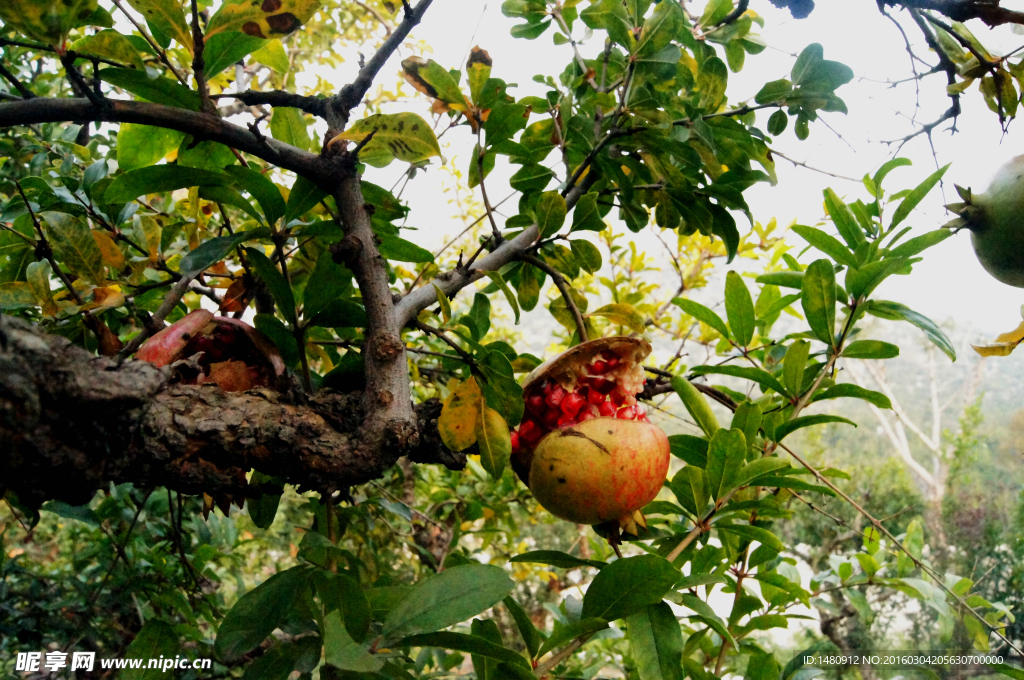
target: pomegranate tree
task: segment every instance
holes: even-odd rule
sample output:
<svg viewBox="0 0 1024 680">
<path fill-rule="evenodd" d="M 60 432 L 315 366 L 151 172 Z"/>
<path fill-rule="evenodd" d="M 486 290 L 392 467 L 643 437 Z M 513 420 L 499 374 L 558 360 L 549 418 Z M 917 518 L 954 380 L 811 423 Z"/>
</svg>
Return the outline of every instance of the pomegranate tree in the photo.
<svg viewBox="0 0 1024 680">
<path fill-rule="evenodd" d="M 177 373 L 183 384 L 212 383 L 229 392 L 245 391 L 256 387 L 272 385 L 276 378 L 284 374 L 285 366 L 277 349 L 270 340 L 250 325 L 238 319 L 214 315 L 209 311 L 200 309 L 193 311 L 177 322 L 155 334 L 142 345 L 136 354 L 136 359 L 146 361 L 160 367 L 182 362 Z"/>
<path fill-rule="evenodd" d="M 577 523 L 594 525 L 612 522 L 635 536 L 638 525 L 647 526 L 639 510 L 656 497 L 668 472 L 670 453 L 669 441 L 662 430 L 649 422 L 645 407 L 637 402 L 636 394 L 642 390 L 646 379 L 640 362 L 650 354 L 651 346 L 644 340 L 627 337 L 612 337 L 581 343 L 536 369 L 527 379 L 524 389 L 526 413 L 518 428 L 512 432 L 512 466 L 542 506 L 557 517 Z"/>
</svg>

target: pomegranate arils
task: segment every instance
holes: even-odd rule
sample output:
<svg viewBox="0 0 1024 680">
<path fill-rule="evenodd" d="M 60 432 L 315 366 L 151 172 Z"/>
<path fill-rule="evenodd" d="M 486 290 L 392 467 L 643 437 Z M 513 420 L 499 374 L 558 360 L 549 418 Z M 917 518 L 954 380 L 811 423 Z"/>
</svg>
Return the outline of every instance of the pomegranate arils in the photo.
<svg viewBox="0 0 1024 680">
<path fill-rule="evenodd" d="M 613 381 L 602 378 L 597 377 L 591 378 L 590 383 L 591 389 L 601 394 L 606 395 L 610 393 L 615 388 L 615 384 Z"/>
<path fill-rule="evenodd" d="M 590 371 L 592 374 L 601 375 L 605 374 L 609 370 L 609 366 L 607 362 L 600 360 L 593 362 L 590 367 Z"/>
<path fill-rule="evenodd" d="M 576 393 L 570 393 L 563 398 L 560 405 L 562 412 L 569 416 L 575 416 L 582 406 L 587 403 L 585 399 Z"/>
<path fill-rule="evenodd" d="M 615 416 L 619 419 L 630 420 L 636 419 L 637 415 L 635 408 L 631 406 L 620 408 Z"/>
<path fill-rule="evenodd" d="M 563 415 L 560 409 L 552 408 L 552 409 L 545 411 L 541 418 L 542 423 L 550 428 L 552 428 L 556 426 L 559 420 Z"/>
<path fill-rule="evenodd" d="M 560 428 L 570 426 L 576 424 L 576 419 L 574 415 L 564 414 L 557 420 L 557 426 Z"/>
<path fill-rule="evenodd" d="M 520 447 L 519 433 L 515 430 L 510 431 L 511 446 L 512 452 L 515 453 L 519 451 Z"/>
<path fill-rule="evenodd" d="M 558 407 L 565 396 L 567 392 L 559 385 L 555 385 L 545 399 L 546 403 L 552 407 Z"/>
<path fill-rule="evenodd" d="M 543 395 L 539 394 L 535 394 L 530 396 L 526 401 L 526 408 L 533 413 L 538 415 L 542 414 L 545 409 L 545 403 Z"/>
<path fill-rule="evenodd" d="M 589 390 L 587 397 L 587 401 L 592 405 L 598 406 L 606 400 L 606 396 L 600 392 L 596 390 Z"/>
<path fill-rule="evenodd" d="M 598 407 L 600 416 L 609 417 L 616 417 L 617 409 L 615 405 L 609 402 L 604 402 Z"/>
</svg>

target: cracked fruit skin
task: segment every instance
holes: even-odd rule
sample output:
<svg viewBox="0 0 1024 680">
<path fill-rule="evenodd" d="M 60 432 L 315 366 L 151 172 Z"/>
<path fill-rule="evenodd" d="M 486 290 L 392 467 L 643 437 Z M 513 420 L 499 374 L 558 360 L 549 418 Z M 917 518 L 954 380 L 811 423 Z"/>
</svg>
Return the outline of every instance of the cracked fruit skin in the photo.
<svg viewBox="0 0 1024 680">
<path fill-rule="evenodd" d="M 531 490 L 540 504 L 556 517 L 579 524 L 593 525 L 626 517 L 645 506 L 657 496 L 667 475 L 670 459 L 670 445 L 667 437 L 661 429 L 647 422 L 599 417 L 553 432 L 541 440 L 534 451 L 529 477 Z"/>
<path fill-rule="evenodd" d="M 973 197 L 966 227 L 971 230 L 971 241 L 978 259 L 987 272 L 1002 283 L 1024 289 L 1024 156 L 1018 156 L 1000 168 L 986 193 Z"/>
</svg>

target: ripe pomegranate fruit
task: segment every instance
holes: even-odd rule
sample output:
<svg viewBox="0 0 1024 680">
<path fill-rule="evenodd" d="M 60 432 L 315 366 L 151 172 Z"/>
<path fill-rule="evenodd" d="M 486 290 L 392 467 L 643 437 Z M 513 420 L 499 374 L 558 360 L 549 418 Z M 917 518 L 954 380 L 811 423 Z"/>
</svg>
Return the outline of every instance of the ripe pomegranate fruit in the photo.
<svg viewBox="0 0 1024 680">
<path fill-rule="evenodd" d="M 960 215 L 958 219 L 951 222 L 946 226 L 965 227 L 971 231 L 971 239 L 977 258 L 987 272 L 1002 283 L 1017 287 L 1024 287 L 1024 156 L 1019 156 L 999 168 L 986 193 L 974 195 L 968 190 L 957 188 L 965 202 L 946 206 Z"/>
<path fill-rule="evenodd" d="M 669 467 L 670 453 L 668 438 L 661 429 L 649 422 L 644 406 L 638 404 L 635 395 L 643 389 L 645 378 L 641 362 L 652 351 L 648 342 L 628 337 L 609 337 L 581 343 L 536 369 L 527 379 L 524 388 L 526 413 L 518 428 L 512 432 L 512 466 L 543 507 L 557 517 L 576 523 L 596 525 L 616 521 L 619 527 L 635 535 L 637 525 L 646 526 L 640 509 L 655 498 L 662 486 Z"/>
<path fill-rule="evenodd" d="M 270 386 L 285 370 L 284 363 L 277 349 L 268 338 L 243 321 L 223 316 L 214 316 L 210 311 L 200 309 L 190 313 L 177 322 L 153 335 L 140 348 L 134 357 L 161 367 L 198 355 L 193 371 L 182 370 L 180 383 L 189 384 L 214 383 L 226 391 L 243 391 L 260 386 Z"/>
</svg>

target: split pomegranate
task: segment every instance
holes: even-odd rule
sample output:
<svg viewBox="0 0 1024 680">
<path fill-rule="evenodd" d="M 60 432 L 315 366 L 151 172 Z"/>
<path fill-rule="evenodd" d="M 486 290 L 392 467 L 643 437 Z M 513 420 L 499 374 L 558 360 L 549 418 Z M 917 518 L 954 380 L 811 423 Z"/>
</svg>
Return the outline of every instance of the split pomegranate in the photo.
<svg viewBox="0 0 1024 680">
<path fill-rule="evenodd" d="M 206 310 L 195 310 L 177 322 L 153 335 L 140 348 L 134 357 L 160 367 L 196 357 L 191 366 L 183 366 L 179 372 L 181 382 L 185 384 L 215 383 L 225 391 L 244 391 L 255 387 L 272 385 L 276 378 L 284 374 L 285 366 L 277 349 L 269 339 L 247 323 L 230 317 L 216 316 Z"/>
<path fill-rule="evenodd" d="M 611 337 L 580 344 L 533 371 L 523 388 L 527 411 L 518 428 L 512 433 L 513 467 L 545 509 L 557 517 L 577 523 L 594 525 L 617 520 L 620 527 L 636 535 L 636 525 L 646 526 L 639 510 L 657 496 L 669 469 L 670 449 L 667 437 L 661 429 L 649 422 L 645 407 L 638 403 L 635 395 L 643 389 L 645 378 L 641 362 L 652 351 L 648 342 L 628 337 Z"/>
</svg>

